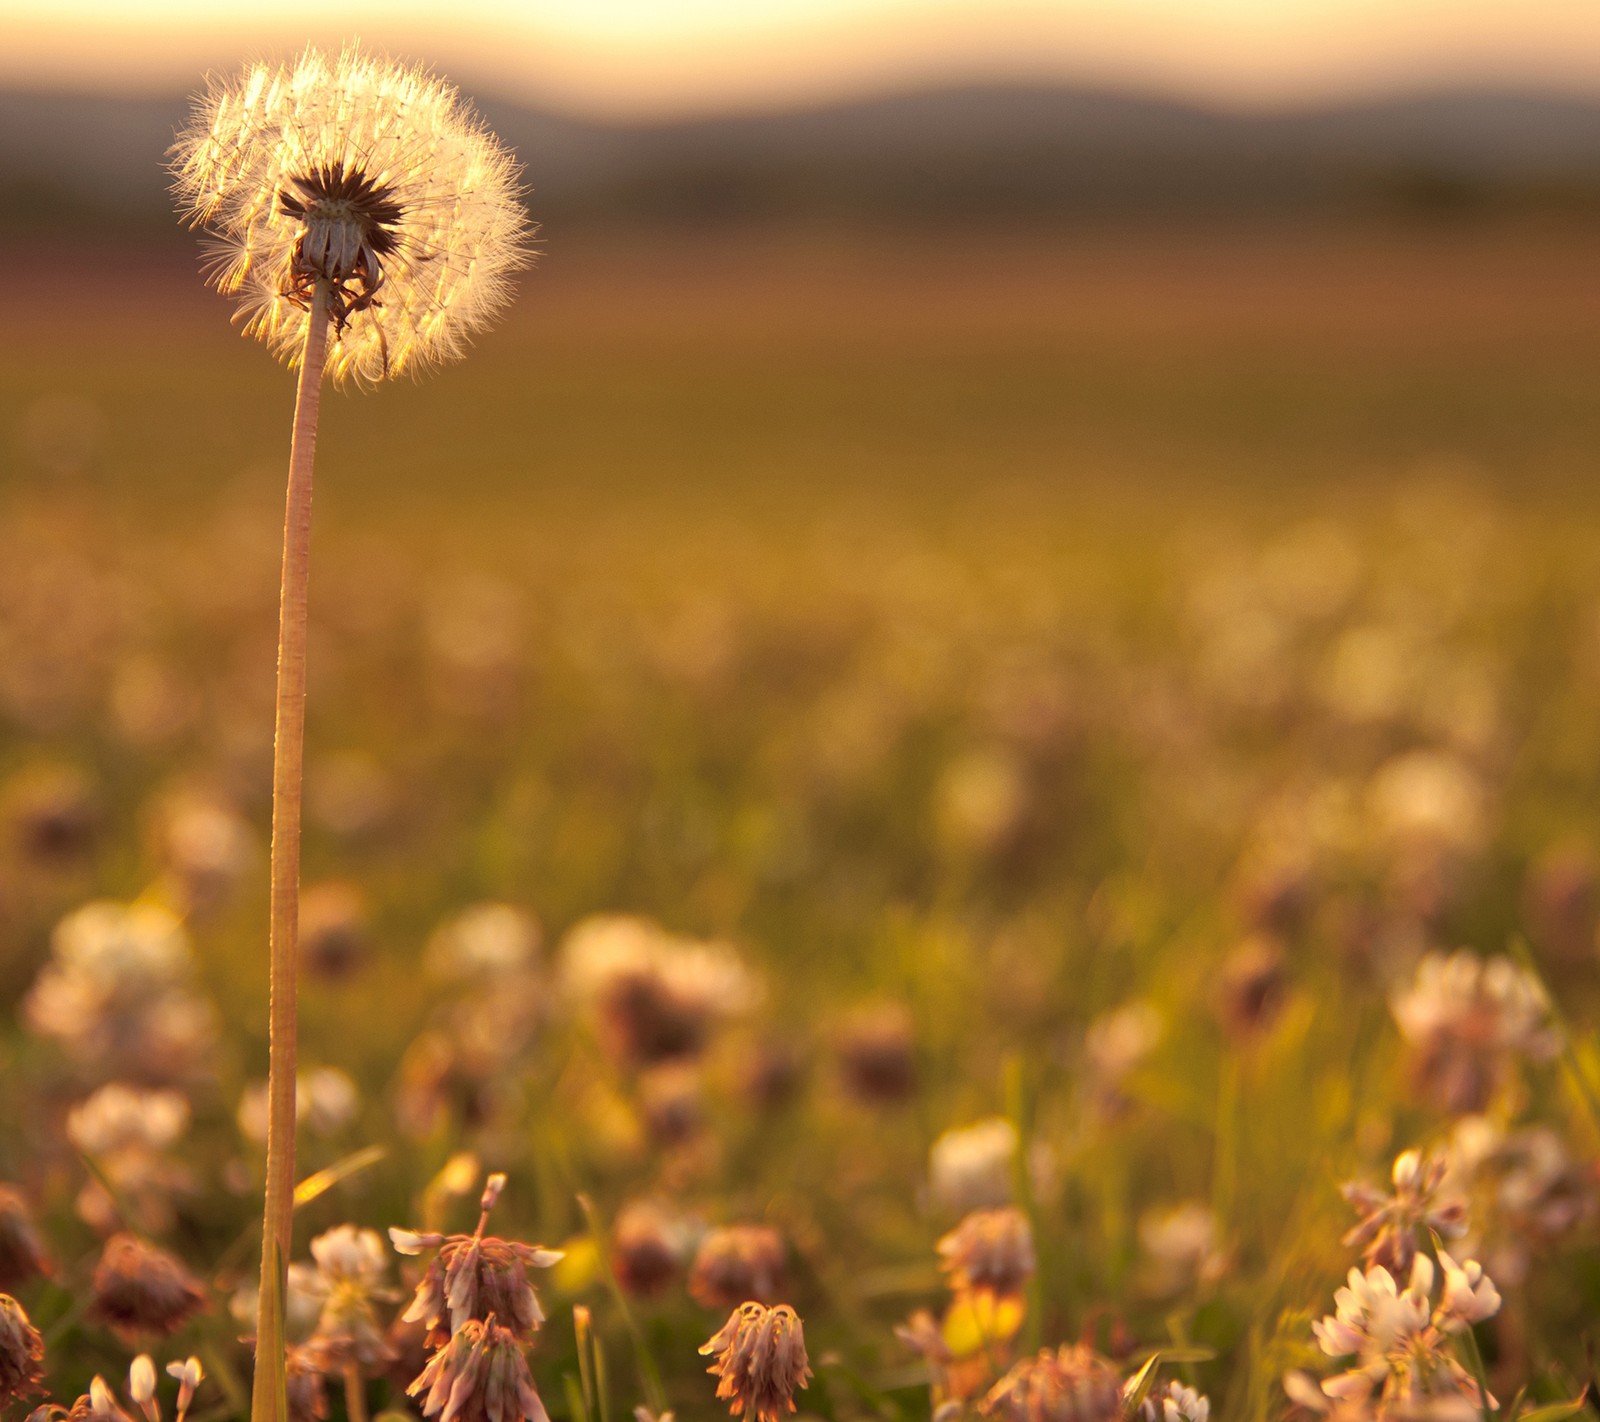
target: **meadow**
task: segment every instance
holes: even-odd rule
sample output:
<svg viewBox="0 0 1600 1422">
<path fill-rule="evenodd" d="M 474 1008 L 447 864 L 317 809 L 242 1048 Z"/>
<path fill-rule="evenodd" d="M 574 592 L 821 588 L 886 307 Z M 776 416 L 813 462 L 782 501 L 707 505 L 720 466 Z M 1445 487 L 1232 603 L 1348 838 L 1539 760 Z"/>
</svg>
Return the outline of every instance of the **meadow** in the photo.
<svg viewBox="0 0 1600 1422">
<path fill-rule="evenodd" d="M 814 1374 L 799 1411 L 830 1419 L 1102 1417 L 1092 1396 L 1023 1403 L 994 1386 L 1041 1347 L 1085 1341 L 1121 1381 L 1163 1349 L 1149 1394 L 1199 1422 L 1190 1386 L 1220 1419 L 1512 1416 L 1579 1397 L 1593 1371 L 1600 1224 L 1600 944 L 1600 302 L 1588 225 L 1579 222 L 1395 228 L 1107 228 L 1073 233 L 552 233 L 511 317 L 463 367 L 326 403 L 319 452 L 312 609 L 301 1050 L 307 1081 L 297 1259 L 336 1226 L 471 1231 L 485 1171 L 506 1172 L 495 1232 L 565 1252 L 535 1278 L 546 1315 L 531 1366 L 551 1417 L 718 1416 L 700 1347 L 743 1293 L 799 1312 Z M 117 1388 L 135 1351 L 204 1363 L 195 1421 L 243 1415 L 262 1156 L 254 1088 L 266 1071 L 266 841 L 288 375 L 236 334 L 183 255 L 19 246 L 0 276 L 0 815 L 0 1278 L 43 1335 L 49 1395 L 69 1404 L 98 1372 Z M 1336 1400 L 1310 1384 L 1347 1366 L 1312 1334 L 1353 1264 L 1389 1265 L 1401 1291 L 1419 1250 L 1446 1282 L 1416 1397 Z M 391 1321 L 420 1275 L 385 1242 L 361 1293 L 357 1385 L 331 1365 L 324 1415 L 417 1411 L 403 1390 L 419 1339 Z M 167 1330 L 120 1326 L 94 1286 L 105 1237 L 123 1230 L 182 1259 L 205 1306 Z M 335 1267 L 291 1284 L 290 1319 L 314 1345 Z M 1500 1307 L 1479 1316 L 1448 1266 L 1472 1257 L 1496 1283 Z"/>
</svg>

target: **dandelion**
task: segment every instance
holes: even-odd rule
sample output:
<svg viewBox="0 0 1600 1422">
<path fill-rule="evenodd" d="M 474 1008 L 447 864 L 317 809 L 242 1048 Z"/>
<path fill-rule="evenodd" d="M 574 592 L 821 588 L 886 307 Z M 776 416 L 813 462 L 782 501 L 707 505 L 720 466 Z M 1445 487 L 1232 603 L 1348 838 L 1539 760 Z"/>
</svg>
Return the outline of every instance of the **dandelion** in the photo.
<svg viewBox="0 0 1600 1422">
<path fill-rule="evenodd" d="M 222 292 L 237 296 L 247 332 L 299 367 L 287 497 L 280 618 L 273 791 L 269 1120 L 258 1337 L 271 1366 L 256 1368 L 252 1411 L 273 1416 L 283 1404 L 282 1339 L 266 1280 L 279 1277 L 291 1250 L 294 1161 L 297 942 L 312 467 L 323 374 L 369 382 L 457 357 L 509 300 L 511 274 L 525 262 L 527 232 L 512 160 L 449 86 L 424 73 L 348 49 L 335 59 L 311 47 L 289 65 L 250 65 L 231 83 L 213 85 L 173 145 L 174 190 L 194 221 L 215 238 L 209 277 Z"/>
<path fill-rule="evenodd" d="M 789 1305 L 770 1307 L 750 1300 L 735 1309 L 721 1329 L 698 1351 L 715 1359 L 707 1371 L 720 1379 L 715 1396 L 728 1401 L 730 1414 L 744 1416 L 748 1422 L 780 1422 L 785 1413 L 795 1412 L 794 1392 L 807 1386 L 811 1373 L 804 1341 L 802 1321 Z"/>
</svg>

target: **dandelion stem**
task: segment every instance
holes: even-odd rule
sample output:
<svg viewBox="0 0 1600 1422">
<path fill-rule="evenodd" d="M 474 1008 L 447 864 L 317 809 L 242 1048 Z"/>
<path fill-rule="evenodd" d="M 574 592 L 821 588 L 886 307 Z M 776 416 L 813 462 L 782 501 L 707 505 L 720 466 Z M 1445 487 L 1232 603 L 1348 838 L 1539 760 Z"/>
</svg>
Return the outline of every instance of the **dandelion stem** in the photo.
<svg viewBox="0 0 1600 1422">
<path fill-rule="evenodd" d="M 306 687 L 307 603 L 313 467 L 318 413 L 328 343 L 329 291 L 325 280 L 314 287 L 296 397 L 287 495 L 281 594 L 274 758 L 271 876 L 268 1141 L 256 1365 L 252 1399 L 253 1422 L 272 1422 L 284 1414 L 286 1388 L 282 1312 L 271 1305 L 285 1290 L 283 1271 L 291 1252 L 295 1158 L 297 1027 L 296 985 L 302 778 Z"/>
</svg>

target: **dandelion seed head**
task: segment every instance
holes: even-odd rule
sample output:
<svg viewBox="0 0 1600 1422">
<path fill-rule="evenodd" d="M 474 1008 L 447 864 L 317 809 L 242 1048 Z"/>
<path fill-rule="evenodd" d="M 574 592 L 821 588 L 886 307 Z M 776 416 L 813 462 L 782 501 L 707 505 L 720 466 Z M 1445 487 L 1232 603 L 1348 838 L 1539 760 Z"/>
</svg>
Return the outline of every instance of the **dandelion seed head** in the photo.
<svg viewBox="0 0 1600 1422">
<path fill-rule="evenodd" d="M 511 274 L 527 262 L 530 229 L 518 195 L 516 164 L 454 88 L 420 70 L 348 48 L 335 58 L 313 47 L 288 64 L 254 64 L 200 98 L 173 148 L 174 191 L 194 222 L 212 236 L 207 277 L 222 293 L 236 296 L 246 330 L 292 364 L 303 348 L 315 286 L 327 287 L 336 338 L 327 355 L 334 380 L 372 381 L 454 360 L 509 301 Z"/>
</svg>

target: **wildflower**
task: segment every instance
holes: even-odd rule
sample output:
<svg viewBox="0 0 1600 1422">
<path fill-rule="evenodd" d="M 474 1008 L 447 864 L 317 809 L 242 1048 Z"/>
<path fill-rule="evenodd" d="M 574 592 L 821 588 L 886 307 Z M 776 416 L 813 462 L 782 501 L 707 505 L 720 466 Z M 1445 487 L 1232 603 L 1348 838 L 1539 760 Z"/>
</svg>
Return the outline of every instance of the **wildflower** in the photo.
<svg viewBox="0 0 1600 1422">
<path fill-rule="evenodd" d="M 291 1346 L 285 1349 L 286 1411 L 288 1422 L 324 1422 L 330 1411 L 322 1368 L 305 1347 Z"/>
<path fill-rule="evenodd" d="M 536 1292 L 526 1276 L 527 1267 L 549 1268 L 563 1257 L 561 1252 L 484 1235 L 488 1216 L 506 1180 L 503 1175 L 492 1175 L 484 1193 L 481 1213 L 475 1234 L 449 1236 L 390 1228 L 391 1242 L 398 1253 L 415 1255 L 427 1248 L 438 1248 L 402 1319 L 421 1322 L 432 1331 L 438 1329 L 448 1314 L 450 1335 L 458 1333 L 469 1320 L 483 1321 L 493 1314 L 517 1338 L 528 1341 L 545 1319 Z"/>
<path fill-rule="evenodd" d="M 1475 1146 L 1482 1154 L 1479 1165 L 1493 1182 L 1491 1197 L 1493 1271 L 1506 1282 L 1519 1283 L 1526 1277 L 1534 1251 L 1550 1245 L 1593 1217 L 1600 1208 L 1593 1172 L 1573 1157 L 1559 1134 L 1548 1127 L 1532 1126 L 1502 1136 L 1497 1132 Z"/>
<path fill-rule="evenodd" d="M 683 1222 L 652 1201 L 629 1201 L 618 1213 L 612 1227 L 610 1257 L 611 1269 L 620 1287 L 630 1294 L 646 1297 L 659 1293 L 681 1272 L 689 1244 L 688 1230 Z"/>
<path fill-rule="evenodd" d="M 253 830 L 238 809 L 228 799 L 208 789 L 188 785 L 163 794 L 150 817 L 155 851 L 164 868 L 164 885 L 171 898 L 191 914 L 213 912 L 231 898 L 256 861 L 257 845 Z"/>
<path fill-rule="evenodd" d="M 350 48 L 335 60 L 310 47 L 289 66 L 253 64 L 231 84 L 214 86 L 197 107 L 174 148 L 175 192 L 218 241 L 209 277 L 222 293 L 238 296 L 247 331 L 288 359 L 303 348 L 314 286 L 326 285 L 338 340 L 327 361 L 334 377 L 371 381 L 456 358 L 509 301 L 511 274 L 525 263 L 528 226 L 517 196 L 514 163 L 452 88 L 419 70 L 386 63 Z"/>
<path fill-rule="evenodd" d="M 1135 1001 L 1100 1015 L 1089 1024 L 1083 1040 L 1088 1094 L 1091 1104 L 1102 1117 L 1114 1118 L 1125 1114 L 1131 1105 L 1126 1089 L 1127 1080 L 1145 1061 L 1161 1040 L 1165 1026 L 1159 1013 L 1150 1003 Z"/>
<path fill-rule="evenodd" d="M 963 1128 L 947 1130 L 934 1143 L 930 1151 L 929 1170 L 932 1195 L 941 1205 L 958 1212 L 1008 1205 L 1013 1195 L 1012 1174 L 1019 1145 L 1016 1127 L 1004 1117 L 992 1117 Z"/>
<path fill-rule="evenodd" d="M 134 1216 L 129 1222 L 154 1233 L 170 1228 L 174 1217 L 173 1196 L 194 1188 L 190 1171 L 167 1152 L 189 1128 L 190 1102 L 182 1093 L 170 1090 L 146 1091 L 113 1081 L 68 1113 L 66 1132 L 74 1147 L 96 1162 L 99 1170 Z M 78 1195 L 79 1215 L 106 1233 L 118 1227 L 119 1207 L 97 1179 L 90 1179 Z"/>
<path fill-rule="evenodd" d="M 444 924 L 431 936 L 424 956 L 429 972 L 443 979 L 492 981 L 532 966 L 541 938 L 537 920 L 525 910 L 508 904 L 491 902 L 472 905 Z"/>
<path fill-rule="evenodd" d="M 1412 1066 L 1419 1085 L 1446 1110 L 1459 1114 L 1481 1111 L 1508 1078 L 1514 1059 L 1548 1060 L 1558 1046 L 1541 986 L 1511 959 L 1499 956 L 1484 960 L 1464 949 L 1448 956 L 1430 952 L 1419 965 L 1412 985 L 1392 997 L 1391 1010 L 1412 1051 Z"/>
<path fill-rule="evenodd" d="M 568 934 L 562 949 L 564 979 L 569 993 L 595 1011 L 602 1039 L 617 1060 L 633 1068 L 700 1055 L 716 1024 L 754 1004 L 755 981 L 727 947 L 674 938 L 648 919 L 609 914 L 583 920 Z"/>
<path fill-rule="evenodd" d="M 44 1346 L 42 1336 L 32 1325 L 25 1311 L 11 1295 L 0 1293 L 0 1408 L 40 1390 L 43 1373 Z"/>
<path fill-rule="evenodd" d="M 1448 1341 L 1449 1337 L 1494 1314 L 1501 1304 L 1498 1292 L 1475 1260 L 1460 1264 L 1441 1250 L 1439 1264 L 1446 1278 L 1437 1307 L 1431 1301 L 1437 1274 L 1433 1261 L 1421 1253 L 1414 1258 L 1407 1286 L 1402 1290 L 1383 1266 L 1350 1271 L 1347 1286 L 1335 1292 L 1336 1313 L 1313 1324 L 1313 1334 L 1328 1357 L 1350 1359 L 1348 1370 L 1320 1383 L 1320 1393 L 1351 1405 L 1373 1400 L 1385 1415 L 1467 1419 L 1481 1404 L 1477 1385 L 1458 1361 Z"/>
<path fill-rule="evenodd" d="M 1037 1266 L 1031 1231 L 1027 1218 L 1017 1208 L 1006 1208 L 972 1212 L 957 1227 L 938 1241 L 939 1262 L 953 1290 L 989 1293 L 1002 1298 L 1019 1296 Z"/>
<path fill-rule="evenodd" d="M 371 1368 L 390 1359 L 390 1349 L 373 1309 L 376 1302 L 393 1297 L 385 1285 L 388 1261 L 381 1237 L 374 1231 L 345 1224 L 314 1238 L 310 1247 L 317 1266 L 310 1288 L 324 1300 L 317 1324 L 307 1343 L 308 1352 L 326 1372 L 342 1372 L 352 1363 Z"/>
<path fill-rule="evenodd" d="M 358 971 L 371 952 L 371 936 L 365 897 L 359 888 L 349 883 L 334 881 L 307 886 L 301 895 L 299 916 L 299 949 L 302 968 L 315 976 L 328 980 L 343 979 Z"/>
<path fill-rule="evenodd" d="M 14 844 L 24 859 L 43 865 L 63 865 L 81 858 L 91 846 L 101 821 L 100 807 L 93 783 L 81 770 L 67 766 L 41 765 L 24 770 L 9 780 L 0 792 L 0 823 L 4 829 L 4 838 Z"/>
<path fill-rule="evenodd" d="M 1151 1288 L 1158 1294 L 1175 1293 L 1195 1283 L 1213 1284 L 1224 1275 L 1230 1262 L 1219 1244 L 1217 1219 L 1213 1211 L 1199 1202 L 1190 1201 L 1166 1210 L 1148 1212 L 1140 1221 L 1137 1234 L 1152 1264 Z"/>
<path fill-rule="evenodd" d="M 1361 1215 L 1360 1222 L 1345 1235 L 1342 1242 L 1348 1248 L 1361 1247 L 1364 1263 L 1384 1266 L 1395 1277 L 1408 1275 L 1420 1241 L 1430 1230 L 1447 1239 L 1460 1238 L 1467 1230 L 1467 1201 L 1448 1186 L 1450 1159 L 1445 1153 L 1434 1153 L 1425 1159 L 1418 1150 L 1408 1150 L 1397 1157 L 1392 1168 L 1393 1194 L 1388 1195 L 1362 1182 L 1349 1182 L 1340 1191 Z"/>
<path fill-rule="evenodd" d="M 128 1389 L 129 1396 L 151 1422 L 160 1422 L 160 1410 L 155 1398 L 156 1378 L 154 1363 L 148 1354 L 140 1354 L 133 1361 L 129 1368 Z"/>
<path fill-rule="evenodd" d="M 547 1414 L 531 1379 L 522 1343 L 512 1330 L 497 1323 L 492 1312 L 486 1320 L 469 1319 L 437 1350 L 407 1391 L 412 1397 L 423 1393 L 423 1416 L 445 1422 L 547 1422 Z"/>
<path fill-rule="evenodd" d="M 860 1011 L 840 1033 L 836 1045 L 843 1082 L 850 1095 L 864 1104 L 889 1105 L 905 1100 L 915 1091 L 916 1081 L 913 1026 L 908 1010 L 901 1004 L 887 1003 Z"/>
<path fill-rule="evenodd" d="M 735 1308 L 722 1328 L 698 1351 L 715 1359 L 707 1371 L 720 1379 L 715 1396 L 728 1401 L 730 1414 L 744 1416 L 748 1422 L 779 1422 L 786 1412 L 795 1412 L 794 1392 L 807 1386 L 811 1373 L 805 1347 L 802 1321 L 789 1305 L 770 1307 L 751 1300 Z"/>
<path fill-rule="evenodd" d="M 1042 1350 L 1036 1357 L 1016 1364 L 987 1394 L 978 1408 L 983 1417 L 1001 1417 L 1007 1422 L 1113 1422 L 1124 1414 L 1122 1382 L 1114 1366 L 1082 1344 Z"/>
<path fill-rule="evenodd" d="M 1161 1401 L 1160 1414 L 1161 1422 L 1209 1422 L 1210 1410 L 1209 1400 L 1194 1389 L 1173 1381 Z"/>
<path fill-rule="evenodd" d="M 337 1068 L 321 1067 L 297 1073 L 296 1119 L 315 1135 L 326 1137 L 337 1134 L 352 1124 L 362 1106 L 359 1088 L 347 1073 Z M 268 1084 L 262 1081 L 250 1084 L 242 1094 L 235 1118 L 241 1132 L 247 1138 L 258 1143 L 264 1142 L 267 1134 Z"/>
<path fill-rule="evenodd" d="M 199 1358 L 192 1355 L 182 1362 L 175 1361 L 168 1364 L 166 1372 L 179 1382 L 179 1392 L 176 1404 L 176 1422 L 183 1422 L 204 1374 Z"/>
<path fill-rule="evenodd" d="M 112 1391 L 100 1375 L 92 1379 L 89 1392 L 79 1397 L 67 1414 L 68 1422 L 133 1422 L 128 1414 L 119 1406 Z"/>
<path fill-rule="evenodd" d="M 1275 940 L 1262 936 L 1252 936 L 1234 948 L 1223 962 L 1217 1000 L 1217 1013 L 1224 1029 L 1237 1040 L 1246 1041 L 1269 1028 L 1282 1008 L 1289 987 L 1283 950 Z"/>
<path fill-rule="evenodd" d="M 689 1294 L 705 1308 L 730 1308 L 750 1300 L 771 1304 L 783 1291 L 785 1252 L 782 1236 L 772 1227 L 753 1225 L 734 1225 L 710 1229 L 700 1241 L 691 1267 L 688 1283 Z"/>
<path fill-rule="evenodd" d="M 125 1232 L 108 1239 L 92 1277 L 92 1314 L 125 1339 L 132 1340 L 144 1335 L 167 1335 L 175 1332 L 206 1305 L 206 1293 L 180 1261 L 170 1254 Z"/>
<path fill-rule="evenodd" d="M 87 904 L 62 919 L 52 935 L 52 954 L 25 1001 L 24 1014 L 31 1030 L 57 1040 L 76 1064 L 101 1080 L 113 1075 L 138 1083 L 163 1084 L 184 1080 L 197 1074 L 215 1037 L 215 1015 L 210 1003 L 196 991 L 194 962 L 188 938 L 180 922 L 166 909 L 147 903 L 127 905 L 106 901 Z"/>
<path fill-rule="evenodd" d="M 20 1192 L 10 1186 L 0 1185 L 0 1289 L 10 1289 L 36 1278 L 53 1274 L 53 1262 L 38 1233 L 27 1204 Z"/>
</svg>

